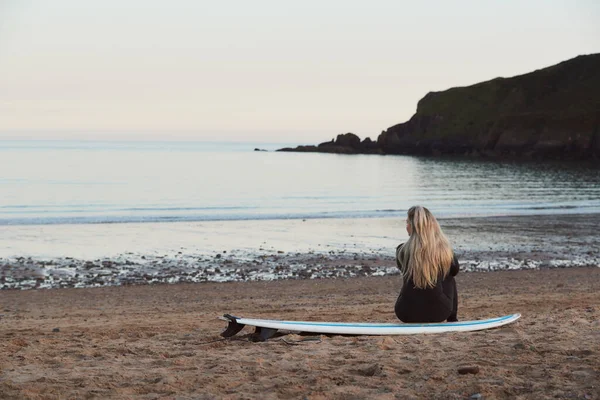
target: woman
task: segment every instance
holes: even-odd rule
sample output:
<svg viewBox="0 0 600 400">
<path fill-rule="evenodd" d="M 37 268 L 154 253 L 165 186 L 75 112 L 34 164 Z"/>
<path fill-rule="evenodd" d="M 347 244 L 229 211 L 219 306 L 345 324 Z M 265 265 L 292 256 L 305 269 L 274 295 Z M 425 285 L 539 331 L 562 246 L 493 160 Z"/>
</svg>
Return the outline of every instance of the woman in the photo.
<svg viewBox="0 0 600 400">
<path fill-rule="evenodd" d="M 454 277 L 459 272 L 459 264 L 446 237 L 443 233 L 436 219 L 427 208 L 419 206 L 409 208 L 406 226 L 409 237 L 407 242 L 398 246 L 396 252 L 396 260 L 403 277 L 403 285 L 395 306 L 395 313 L 401 321 L 410 323 L 427 322 L 457 321 L 458 296 Z"/>
</svg>

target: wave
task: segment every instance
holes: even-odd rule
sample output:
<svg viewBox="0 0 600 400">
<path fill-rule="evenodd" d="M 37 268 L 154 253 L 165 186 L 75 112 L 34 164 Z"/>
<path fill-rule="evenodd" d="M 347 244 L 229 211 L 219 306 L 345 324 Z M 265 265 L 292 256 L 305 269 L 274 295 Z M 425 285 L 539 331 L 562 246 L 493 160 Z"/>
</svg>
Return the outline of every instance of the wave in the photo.
<svg viewBox="0 0 600 400">
<path fill-rule="evenodd" d="M 38 211 L 17 213 L 5 212 L 0 213 L 0 226 L 19 225 L 97 224 L 142 223 L 232 221 L 271 220 L 332 219 L 348 219 L 371 218 L 404 217 L 406 209 L 345 210 L 341 211 L 327 211 L 271 212 L 255 207 L 134 207 L 117 210 L 107 210 L 91 215 L 85 215 L 86 210 L 70 210 L 63 215 L 59 212 L 54 215 Z M 556 205 L 520 207 L 495 207 L 489 206 L 480 208 L 467 206 L 462 207 L 436 208 L 436 215 L 440 218 L 459 218 L 495 216 L 511 216 L 545 214 L 589 214 L 600 213 L 600 205 Z M 131 214 L 119 215 L 118 211 L 130 212 L 134 211 L 138 214 Z"/>
<path fill-rule="evenodd" d="M 180 215 L 137 215 L 133 216 L 129 215 L 125 216 L 114 215 L 92 216 L 64 216 L 48 217 L 0 218 L 0 226 L 5 225 L 43 225 L 66 224 L 101 224 L 124 223 L 180 222 L 231 221 L 262 220 L 287 220 L 343 218 L 362 218 L 381 217 L 383 213 L 376 211 L 365 211 L 361 212 L 351 211 L 343 211 L 341 212 L 286 213 L 267 213 L 257 214 L 253 213 L 235 214 L 220 214 L 200 215 L 196 214 Z M 388 212 L 383 216 L 395 216 L 400 212 Z"/>
</svg>

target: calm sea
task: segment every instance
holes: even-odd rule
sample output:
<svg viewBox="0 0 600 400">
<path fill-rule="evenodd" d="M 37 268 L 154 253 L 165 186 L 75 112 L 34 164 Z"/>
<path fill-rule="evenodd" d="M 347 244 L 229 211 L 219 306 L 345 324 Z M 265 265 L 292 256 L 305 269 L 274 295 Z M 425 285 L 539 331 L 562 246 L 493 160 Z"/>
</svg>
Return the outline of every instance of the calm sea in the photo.
<svg viewBox="0 0 600 400">
<path fill-rule="evenodd" d="M 0 225 L 184 221 L 387 217 L 403 215 L 412 204 L 426 205 L 439 217 L 600 212 L 600 173 L 594 164 L 514 162 L 396 156 L 283 153 L 272 151 L 287 144 L 242 143 L 155 142 L 0 141 Z M 255 148 L 270 150 L 258 152 Z"/>
</svg>

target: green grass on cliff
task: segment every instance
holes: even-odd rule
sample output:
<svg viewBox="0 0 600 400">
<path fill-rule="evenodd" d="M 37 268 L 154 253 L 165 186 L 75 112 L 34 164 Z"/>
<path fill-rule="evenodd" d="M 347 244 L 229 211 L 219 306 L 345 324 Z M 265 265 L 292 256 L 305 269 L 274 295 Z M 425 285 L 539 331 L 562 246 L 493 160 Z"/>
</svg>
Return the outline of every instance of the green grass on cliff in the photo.
<svg viewBox="0 0 600 400">
<path fill-rule="evenodd" d="M 556 65 L 512 78 L 498 78 L 466 87 L 453 88 L 442 92 L 430 92 L 419 103 L 415 117 L 429 117 L 438 121 L 433 124 L 428 124 L 426 129 L 416 132 L 421 138 L 430 137 L 442 138 L 455 137 L 465 137 L 482 134 L 493 124 L 505 118 L 522 117 L 528 119 L 597 118 L 600 112 L 600 54 L 593 54 L 574 58 Z"/>
</svg>

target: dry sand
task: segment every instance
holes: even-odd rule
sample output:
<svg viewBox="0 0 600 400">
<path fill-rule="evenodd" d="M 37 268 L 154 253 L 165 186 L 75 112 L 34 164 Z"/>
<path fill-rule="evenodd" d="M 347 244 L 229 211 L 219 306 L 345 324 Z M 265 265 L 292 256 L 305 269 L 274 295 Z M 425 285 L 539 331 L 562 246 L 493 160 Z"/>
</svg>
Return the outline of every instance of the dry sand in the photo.
<svg viewBox="0 0 600 400">
<path fill-rule="evenodd" d="M 241 283 L 213 283 L 0 292 L 0 398 L 175 398 L 262 398 L 355 399 L 368 398 L 478 398 L 559 398 L 600 399 L 600 268 L 578 268 L 508 271 L 458 274 L 461 320 L 494 317 L 515 312 L 524 314 L 516 324 L 481 332 L 404 336 L 304 336 L 291 334 L 260 343 L 249 342 L 250 328 L 227 340 L 218 336 L 226 324 L 215 317 L 226 312 L 247 317 L 255 317 L 334 321 L 395 321 L 393 306 L 399 286 L 400 276 Z M 477 374 L 459 374 L 458 369 L 467 365 L 480 368 Z"/>
</svg>

